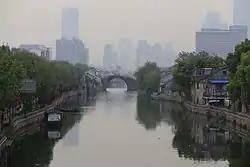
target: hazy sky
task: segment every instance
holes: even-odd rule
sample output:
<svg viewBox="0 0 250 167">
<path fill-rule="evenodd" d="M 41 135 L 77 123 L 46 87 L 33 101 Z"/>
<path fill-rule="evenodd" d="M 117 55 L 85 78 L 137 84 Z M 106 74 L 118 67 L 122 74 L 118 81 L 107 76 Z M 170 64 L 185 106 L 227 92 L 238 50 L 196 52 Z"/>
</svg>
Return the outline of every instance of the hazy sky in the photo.
<svg viewBox="0 0 250 167">
<path fill-rule="evenodd" d="M 173 42 L 176 50 L 179 51 L 183 50 L 190 51 L 194 48 L 195 31 L 200 28 L 207 12 L 212 9 L 219 12 L 224 22 L 232 24 L 232 0 L 0 0 L 0 42 L 6 41 L 11 45 L 17 46 L 21 43 L 35 43 L 55 46 L 55 39 L 60 37 L 60 27 L 61 9 L 65 7 L 78 7 L 80 15 L 80 37 L 90 49 L 90 56 L 91 62 L 97 63 L 101 62 L 101 59 L 104 43 L 115 42 L 122 37 L 127 37 L 134 40 L 143 39 L 147 39 L 151 42 L 160 42 L 169 41 Z"/>
</svg>

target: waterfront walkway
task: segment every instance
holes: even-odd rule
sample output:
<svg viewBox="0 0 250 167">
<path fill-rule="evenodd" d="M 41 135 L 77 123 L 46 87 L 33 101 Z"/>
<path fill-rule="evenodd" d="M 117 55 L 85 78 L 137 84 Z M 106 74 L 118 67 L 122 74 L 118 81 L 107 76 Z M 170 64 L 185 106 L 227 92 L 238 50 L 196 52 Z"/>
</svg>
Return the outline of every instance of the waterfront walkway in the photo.
<svg viewBox="0 0 250 167">
<path fill-rule="evenodd" d="M 188 109 L 192 112 L 203 115 L 206 115 L 211 114 L 211 116 L 218 117 L 223 117 L 229 122 L 233 123 L 234 127 L 238 126 L 246 130 L 250 133 L 250 114 L 248 113 L 235 112 L 231 110 L 226 108 L 213 106 L 209 105 L 202 105 L 194 104 L 188 101 L 184 101 L 180 96 L 170 96 L 166 94 L 163 93 L 159 94 L 155 93 L 151 96 L 153 100 L 159 100 L 172 101 L 176 102 L 181 103 Z"/>
</svg>

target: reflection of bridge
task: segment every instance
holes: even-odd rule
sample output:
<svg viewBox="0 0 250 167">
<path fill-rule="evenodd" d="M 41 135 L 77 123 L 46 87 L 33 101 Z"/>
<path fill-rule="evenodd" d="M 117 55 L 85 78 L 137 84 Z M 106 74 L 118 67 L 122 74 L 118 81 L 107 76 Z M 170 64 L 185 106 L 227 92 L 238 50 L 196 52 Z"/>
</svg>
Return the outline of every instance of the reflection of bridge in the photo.
<svg viewBox="0 0 250 167">
<path fill-rule="evenodd" d="M 128 92 L 129 91 L 133 91 L 138 89 L 137 88 L 136 80 L 132 73 L 130 72 L 123 71 L 121 68 L 117 69 L 100 69 L 93 67 L 92 67 L 86 72 L 86 76 L 92 80 L 94 80 L 100 85 L 101 85 L 103 90 L 106 91 L 110 81 L 116 78 L 123 80 L 126 83 Z"/>
</svg>

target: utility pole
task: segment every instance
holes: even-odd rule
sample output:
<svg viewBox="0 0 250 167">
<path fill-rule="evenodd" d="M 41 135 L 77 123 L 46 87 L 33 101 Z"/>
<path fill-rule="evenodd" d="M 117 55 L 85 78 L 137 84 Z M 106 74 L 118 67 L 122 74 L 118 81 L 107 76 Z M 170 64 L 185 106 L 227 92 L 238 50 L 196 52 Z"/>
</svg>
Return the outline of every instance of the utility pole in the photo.
<svg viewBox="0 0 250 167">
<path fill-rule="evenodd" d="M 193 80 L 194 84 L 194 104 L 196 104 L 197 103 L 196 92 L 197 87 L 196 82 L 196 77 L 197 73 L 196 69 L 197 70 L 195 65 L 194 70 L 194 82 Z"/>
<path fill-rule="evenodd" d="M 244 100 L 244 92 L 245 94 L 244 89 L 244 83 L 245 82 L 241 81 L 241 112 L 246 112 L 246 110 Z M 243 70 L 243 78 L 244 76 L 244 64 L 242 60 L 242 56 L 240 59 L 242 68 Z"/>
</svg>

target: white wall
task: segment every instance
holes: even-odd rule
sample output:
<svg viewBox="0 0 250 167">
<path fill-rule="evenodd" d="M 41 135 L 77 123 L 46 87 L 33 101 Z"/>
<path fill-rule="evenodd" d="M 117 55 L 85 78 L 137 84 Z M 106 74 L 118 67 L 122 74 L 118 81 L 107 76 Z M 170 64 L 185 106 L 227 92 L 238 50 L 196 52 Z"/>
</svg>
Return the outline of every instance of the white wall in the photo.
<svg viewBox="0 0 250 167">
<path fill-rule="evenodd" d="M 193 103 L 197 104 L 198 101 L 198 104 L 203 104 L 203 99 L 204 87 L 202 83 L 198 83 L 199 87 L 199 90 L 197 87 L 197 83 L 195 83 L 195 89 L 193 84 L 193 88 L 191 89 L 192 99 Z"/>
</svg>

